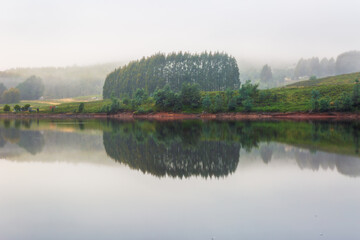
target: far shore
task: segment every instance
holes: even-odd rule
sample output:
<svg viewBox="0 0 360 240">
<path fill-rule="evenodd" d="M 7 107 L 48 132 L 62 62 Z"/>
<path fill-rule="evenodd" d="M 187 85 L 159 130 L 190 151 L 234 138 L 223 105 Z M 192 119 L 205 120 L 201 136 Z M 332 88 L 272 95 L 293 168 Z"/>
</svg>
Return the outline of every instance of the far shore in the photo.
<svg viewBox="0 0 360 240">
<path fill-rule="evenodd" d="M 175 113 L 162 112 L 143 114 L 136 114 L 129 112 L 124 112 L 122 113 L 113 114 L 97 113 L 24 113 L 4 113 L 0 114 L 0 118 L 5 119 L 29 119 L 27 118 L 36 119 L 109 119 L 132 120 L 140 119 L 143 120 L 156 120 L 160 121 L 183 120 L 191 119 L 208 120 L 304 120 L 334 120 L 338 121 L 349 120 L 360 120 L 360 113 L 341 113 L 337 112 L 319 113 L 303 113 L 299 112 L 289 113 L 219 113 L 215 114 L 205 113 L 197 114 Z"/>
</svg>

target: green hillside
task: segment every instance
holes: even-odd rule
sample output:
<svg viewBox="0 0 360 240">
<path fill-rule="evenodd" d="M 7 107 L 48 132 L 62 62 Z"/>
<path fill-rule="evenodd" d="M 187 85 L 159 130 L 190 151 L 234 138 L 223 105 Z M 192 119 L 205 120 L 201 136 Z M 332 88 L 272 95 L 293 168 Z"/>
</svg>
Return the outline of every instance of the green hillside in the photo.
<svg viewBox="0 0 360 240">
<path fill-rule="evenodd" d="M 358 73 L 355 73 L 340 75 L 322 78 L 314 80 L 310 80 L 302 81 L 292 84 L 290 84 L 286 86 L 284 86 L 288 88 L 297 87 L 311 87 L 325 85 L 335 85 L 354 84 L 354 79 L 360 79 L 360 72 L 356 72 Z"/>
</svg>

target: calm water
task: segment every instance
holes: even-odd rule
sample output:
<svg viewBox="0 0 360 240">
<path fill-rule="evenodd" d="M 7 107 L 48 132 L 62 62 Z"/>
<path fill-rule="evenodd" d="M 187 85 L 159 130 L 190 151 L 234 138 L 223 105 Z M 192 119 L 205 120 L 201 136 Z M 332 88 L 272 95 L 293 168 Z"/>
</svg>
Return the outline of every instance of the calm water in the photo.
<svg viewBox="0 0 360 240">
<path fill-rule="evenodd" d="M 84 121 L 0 120 L 0 240 L 47 239 L 239 239 L 360 239 L 360 123 L 250 122 L 207 122 L 195 121 L 173 122 L 150 122 L 146 121 L 130 122 L 89 120 Z"/>
</svg>

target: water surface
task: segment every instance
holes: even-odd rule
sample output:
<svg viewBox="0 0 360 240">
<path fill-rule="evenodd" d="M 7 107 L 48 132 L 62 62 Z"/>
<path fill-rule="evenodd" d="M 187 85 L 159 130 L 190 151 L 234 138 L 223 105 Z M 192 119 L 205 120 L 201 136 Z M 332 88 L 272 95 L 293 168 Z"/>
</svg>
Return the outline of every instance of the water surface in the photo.
<svg viewBox="0 0 360 240">
<path fill-rule="evenodd" d="M 210 122 L 192 121 L 172 122 L 85 120 L 57 121 L 41 120 L 0 120 L 0 239 L 232 239 L 359 239 L 360 211 L 360 156 L 359 149 L 360 123 L 354 122 L 341 123 L 313 122 Z"/>
</svg>

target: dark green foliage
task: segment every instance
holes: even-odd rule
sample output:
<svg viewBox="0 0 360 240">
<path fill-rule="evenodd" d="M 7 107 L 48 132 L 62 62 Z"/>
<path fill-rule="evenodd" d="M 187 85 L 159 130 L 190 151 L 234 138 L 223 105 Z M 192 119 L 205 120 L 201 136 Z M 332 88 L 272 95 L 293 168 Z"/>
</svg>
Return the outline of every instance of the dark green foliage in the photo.
<svg viewBox="0 0 360 240">
<path fill-rule="evenodd" d="M 227 88 L 225 92 L 226 99 L 226 103 L 230 103 L 229 102 L 233 95 L 233 91 L 231 89 Z"/>
<path fill-rule="evenodd" d="M 5 112 L 9 112 L 10 110 L 10 106 L 6 104 L 5 106 L 4 104 L 3 111 Z"/>
<path fill-rule="evenodd" d="M 352 103 L 351 95 L 349 93 L 343 92 L 338 99 L 335 100 L 334 105 L 336 111 L 348 111 L 352 110 L 352 106 L 353 102 Z"/>
<path fill-rule="evenodd" d="M 84 111 L 84 103 L 80 103 L 79 107 L 78 108 L 78 112 L 81 113 Z"/>
<path fill-rule="evenodd" d="M 197 84 L 191 84 L 187 83 L 186 85 L 185 82 L 182 86 L 180 95 L 181 101 L 181 103 L 185 106 L 189 106 L 193 108 L 196 108 L 200 106 L 200 102 L 201 98 L 200 94 L 199 85 Z"/>
<path fill-rule="evenodd" d="M 354 107 L 356 107 L 360 106 L 360 86 L 359 81 L 357 78 L 355 81 L 355 84 L 353 88 L 352 100 Z"/>
<path fill-rule="evenodd" d="M 248 98 L 243 101 L 244 111 L 246 112 L 250 112 L 252 110 L 253 106 L 253 100 L 250 98 Z"/>
<path fill-rule="evenodd" d="M 144 89 L 143 88 L 141 88 L 136 89 L 136 91 L 134 95 L 134 104 L 138 106 L 145 102 L 146 98 L 147 100 L 147 95 Z"/>
<path fill-rule="evenodd" d="M 327 98 L 321 98 L 319 104 L 321 113 L 322 112 L 326 112 L 330 110 L 330 100 L 327 96 Z"/>
<path fill-rule="evenodd" d="M 159 89 L 168 84 L 174 92 L 180 91 L 184 83 L 199 84 L 199 88 L 204 91 L 224 90 L 227 88 L 234 89 L 238 87 L 240 83 L 239 78 L 239 70 L 235 58 L 223 53 L 203 53 L 199 55 L 179 52 L 167 55 L 163 54 L 157 54 L 147 58 L 143 58 L 140 60 L 131 62 L 127 65 L 116 70 L 107 76 L 103 89 L 103 98 L 110 98 L 112 91 L 115 91 L 116 96 L 119 97 L 129 94 L 132 98 L 137 88 L 143 88 L 147 94 L 151 94 L 157 89 Z"/>
<path fill-rule="evenodd" d="M 20 111 L 21 109 L 22 108 L 18 105 L 15 105 L 14 108 L 15 111 Z"/>
<path fill-rule="evenodd" d="M 155 105 L 161 110 L 177 111 L 181 110 L 182 106 L 181 101 L 179 94 L 175 93 L 170 89 L 169 85 L 166 85 L 163 89 L 159 89 L 155 91 L 153 97 L 155 101 Z"/>
<path fill-rule="evenodd" d="M 264 90 L 260 92 L 259 95 L 259 99 L 260 103 L 265 102 L 269 102 L 271 99 L 270 100 L 271 96 L 271 92 L 267 90 Z M 276 100 L 276 95 L 274 95 L 275 97 Z"/>
<path fill-rule="evenodd" d="M 311 81 L 313 81 L 317 79 L 317 77 L 313 75 L 314 76 L 312 76 L 308 79 Z"/>
<path fill-rule="evenodd" d="M 127 97 L 126 96 L 123 100 L 123 104 L 128 105 L 130 103 L 130 99 Z"/>
<path fill-rule="evenodd" d="M 21 108 L 22 111 L 28 111 L 30 107 L 30 104 L 27 104 L 22 107 Z"/>
<path fill-rule="evenodd" d="M 18 89 L 14 88 L 10 88 L 9 90 L 4 91 L 1 98 L 3 103 L 18 103 L 20 100 L 20 93 Z"/>
<path fill-rule="evenodd" d="M 31 77 L 27 79 L 22 83 L 21 83 L 17 86 L 17 90 L 18 88 L 20 92 L 20 96 L 22 100 L 35 100 L 40 98 L 43 94 L 45 88 L 41 78 L 39 78 L 35 76 L 31 76 Z"/>
<path fill-rule="evenodd" d="M 259 92 L 258 88 L 258 84 L 252 84 L 250 80 L 248 80 L 244 83 L 246 84 L 242 84 L 240 89 L 239 90 L 239 95 L 241 100 L 244 100 L 250 97 L 250 98 L 254 98 L 258 93 Z M 237 103 L 240 104 L 242 103 Z"/>
<path fill-rule="evenodd" d="M 235 110 L 237 105 L 236 102 L 236 98 L 234 97 L 232 97 L 229 102 L 228 105 L 228 111 L 234 111 Z"/>
<path fill-rule="evenodd" d="M 222 111 L 223 109 L 223 100 L 221 95 L 217 94 L 215 97 L 214 101 L 214 105 L 213 112 L 217 113 Z"/>
<path fill-rule="evenodd" d="M 351 95 L 348 93 L 343 92 L 341 95 L 339 100 L 340 104 L 340 110 L 343 111 L 350 111 L 352 108 L 352 102 Z"/>
<path fill-rule="evenodd" d="M 111 100 L 111 104 L 109 108 L 107 108 L 107 112 L 111 113 L 115 113 L 119 111 L 120 107 L 120 103 L 118 99 L 116 98 L 112 98 Z"/>
<path fill-rule="evenodd" d="M 320 95 L 319 91 L 315 90 L 312 90 L 311 95 L 311 107 L 313 111 L 318 111 L 319 109 L 319 101 Z"/>
<path fill-rule="evenodd" d="M 210 94 L 206 94 L 203 99 L 202 102 L 202 106 L 203 110 L 207 111 L 205 112 L 210 112 L 211 110 L 211 106 L 212 104 L 211 99 L 209 95 Z"/>
</svg>

